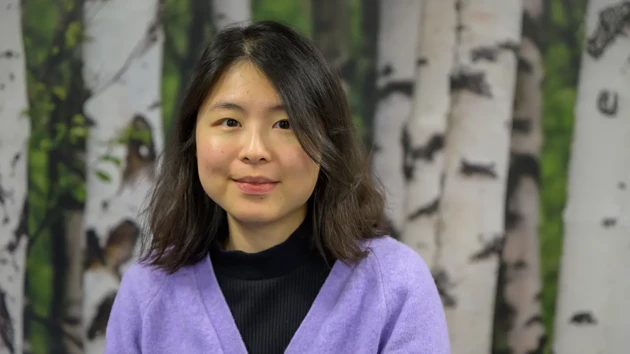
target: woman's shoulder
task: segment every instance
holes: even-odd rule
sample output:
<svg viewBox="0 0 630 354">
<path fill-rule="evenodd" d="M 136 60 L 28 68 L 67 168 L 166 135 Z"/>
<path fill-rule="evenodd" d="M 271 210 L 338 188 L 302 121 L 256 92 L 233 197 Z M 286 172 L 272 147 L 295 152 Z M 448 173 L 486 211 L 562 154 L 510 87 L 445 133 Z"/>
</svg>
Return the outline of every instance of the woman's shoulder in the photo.
<svg viewBox="0 0 630 354">
<path fill-rule="evenodd" d="M 124 293 L 126 297 L 134 298 L 141 306 L 149 303 L 168 284 L 188 273 L 190 267 L 184 267 L 172 273 L 143 262 L 134 262 L 123 272 L 119 293 Z"/>
<path fill-rule="evenodd" d="M 374 266 L 379 273 L 380 278 L 384 285 L 391 290 L 395 289 L 408 291 L 412 291 L 425 288 L 434 288 L 435 286 L 431 272 L 427 264 L 417 251 L 405 244 L 389 236 L 385 236 L 368 240 L 365 245 L 368 255 L 366 261 Z"/>
</svg>

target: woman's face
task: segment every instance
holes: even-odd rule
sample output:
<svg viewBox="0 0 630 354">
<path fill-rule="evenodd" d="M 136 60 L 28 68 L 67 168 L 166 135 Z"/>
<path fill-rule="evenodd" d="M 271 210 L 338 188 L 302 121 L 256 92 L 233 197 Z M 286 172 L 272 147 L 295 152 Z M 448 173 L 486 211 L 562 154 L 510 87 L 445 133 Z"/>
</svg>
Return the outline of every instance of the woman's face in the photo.
<svg viewBox="0 0 630 354">
<path fill-rule="evenodd" d="M 305 215 L 307 201 L 313 192 L 319 173 L 319 167 L 303 150 L 294 133 L 279 96 L 267 78 L 251 62 L 240 62 L 225 71 L 216 83 L 200 109 L 196 125 L 196 155 L 200 182 L 208 196 L 226 211 L 229 217 L 240 223 L 267 224 L 281 222 L 299 223 Z"/>
</svg>

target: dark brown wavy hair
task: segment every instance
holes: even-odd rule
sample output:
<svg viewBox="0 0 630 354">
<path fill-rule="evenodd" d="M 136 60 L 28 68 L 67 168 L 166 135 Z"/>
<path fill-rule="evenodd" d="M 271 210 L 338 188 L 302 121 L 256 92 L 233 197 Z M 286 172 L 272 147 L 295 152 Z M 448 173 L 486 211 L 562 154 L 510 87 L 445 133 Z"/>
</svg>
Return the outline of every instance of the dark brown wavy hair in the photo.
<svg viewBox="0 0 630 354">
<path fill-rule="evenodd" d="M 322 55 L 310 40 L 286 25 L 271 21 L 261 21 L 245 26 L 229 27 L 216 34 L 197 62 L 183 97 L 183 101 L 160 163 L 159 173 L 146 210 L 146 231 L 142 239 L 141 261 L 172 273 L 205 257 L 214 238 L 225 221 L 225 211 L 206 195 L 199 181 L 195 152 L 195 129 L 198 111 L 216 81 L 226 69 L 238 62 L 249 61 L 264 73 L 276 89 L 284 104 L 296 136 L 306 153 L 322 167 L 313 193 L 309 200 L 309 215 L 312 219 L 314 242 L 322 254 L 330 252 L 335 258 L 348 263 L 356 262 L 366 256 L 358 245 L 359 240 L 383 236 L 385 232 L 383 222 L 384 196 L 372 173 L 369 159 L 353 124 L 347 98 L 338 78 Z"/>
</svg>

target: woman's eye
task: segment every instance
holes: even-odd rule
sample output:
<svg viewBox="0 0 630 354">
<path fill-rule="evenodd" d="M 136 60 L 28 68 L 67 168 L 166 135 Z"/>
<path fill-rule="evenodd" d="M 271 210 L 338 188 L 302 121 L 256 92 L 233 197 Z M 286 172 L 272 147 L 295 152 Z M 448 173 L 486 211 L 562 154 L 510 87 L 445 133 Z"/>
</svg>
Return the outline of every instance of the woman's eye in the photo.
<svg viewBox="0 0 630 354">
<path fill-rule="evenodd" d="M 291 128 L 290 124 L 288 120 L 282 120 L 276 123 L 276 124 L 278 128 L 283 129 L 289 129 Z"/>
<path fill-rule="evenodd" d="M 239 123 L 236 120 L 229 118 L 222 120 L 222 125 L 224 125 L 228 127 L 237 127 Z"/>
</svg>

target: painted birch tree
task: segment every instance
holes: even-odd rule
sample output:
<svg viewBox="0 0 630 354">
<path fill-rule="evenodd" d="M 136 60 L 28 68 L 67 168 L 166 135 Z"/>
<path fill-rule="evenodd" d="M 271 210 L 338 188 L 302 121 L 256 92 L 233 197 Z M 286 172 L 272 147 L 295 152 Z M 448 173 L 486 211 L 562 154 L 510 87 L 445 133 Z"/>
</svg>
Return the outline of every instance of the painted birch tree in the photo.
<svg viewBox="0 0 630 354">
<path fill-rule="evenodd" d="M 126 266 L 136 258 L 136 243 L 142 222 L 139 216 L 154 180 L 158 162 L 157 157 L 163 147 L 163 134 L 160 98 L 163 50 L 162 5 L 161 0 L 111 0 L 86 2 L 84 13 L 86 40 L 83 47 L 84 77 L 90 96 L 84 107 L 86 116 L 93 122 L 87 141 L 87 187 L 85 225 L 86 261 L 83 286 L 84 292 L 83 320 L 85 341 L 85 353 L 103 353 L 106 326 L 120 280 Z"/>
<path fill-rule="evenodd" d="M 630 2 L 615 0 L 590 0 L 587 7 L 585 31 L 586 41 L 583 49 L 575 111 L 575 125 L 569 167 L 567 204 L 563 214 L 564 229 L 563 250 L 560 269 L 555 327 L 554 352 L 559 354 L 570 353 L 621 353 L 627 351 L 627 338 L 630 325 L 630 278 L 626 273 L 630 266 L 630 116 L 630 64 L 628 60 L 630 41 L 626 35 L 630 30 Z"/>
<path fill-rule="evenodd" d="M 0 354 L 23 353 L 23 335 L 24 281 L 28 240 L 27 229 L 28 155 L 30 131 L 30 120 L 27 114 L 29 107 L 27 91 L 25 54 L 22 34 L 21 5 L 19 0 L 2 0 L 0 4 L 0 32 L 2 36 L 0 43 L 0 121 L 3 125 L 0 129 Z"/>
<path fill-rule="evenodd" d="M 443 300 L 454 353 L 489 353 L 491 348 L 493 321 L 499 255 L 505 238 L 504 223 L 504 206 L 509 158 L 510 132 L 517 63 L 517 53 L 521 30 L 522 3 L 518 1 L 488 0 L 460 0 L 456 2 L 457 29 L 454 70 L 451 76 L 452 100 L 449 127 L 445 142 L 445 181 L 440 207 L 439 225 L 440 231 L 434 276 Z"/>
<path fill-rule="evenodd" d="M 407 187 L 404 211 L 407 219 L 402 233 L 401 240 L 420 253 L 429 266 L 433 266 L 438 236 L 437 221 L 444 169 L 444 140 L 447 128 L 450 109 L 450 75 L 453 67 L 456 31 L 456 23 L 455 0 L 425 0 L 421 12 L 423 16 L 420 22 L 417 47 L 412 112 L 403 131 L 404 173 Z"/>
<path fill-rule="evenodd" d="M 498 310 L 498 316 L 504 316 L 505 326 L 507 330 L 507 346 L 511 353 L 520 354 L 535 352 L 542 352 L 545 341 L 545 331 L 541 311 L 541 262 L 539 245 L 540 181 L 540 156 L 543 142 L 542 121 L 542 84 L 544 73 L 540 39 L 542 35 L 543 0 L 524 0 L 522 34 L 518 57 L 518 67 L 510 146 L 510 162 L 507 186 L 507 198 L 505 219 L 506 231 L 506 238 L 501 257 L 501 275 L 499 282 L 502 303 Z"/>
<path fill-rule="evenodd" d="M 416 49 L 419 24 L 421 16 L 421 1 L 407 0 L 405 1 L 380 1 L 379 30 L 377 41 L 376 80 L 376 103 L 372 133 L 374 142 L 372 148 L 374 172 L 384 187 L 387 200 L 386 209 L 386 216 L 391 225 L 391 235 L 399 239 L 405 224 L 404 199 L 406 183 L 403 172 L 403 128 L 411 113 L 414 75 L 416 64 Z"/>
</svg>

